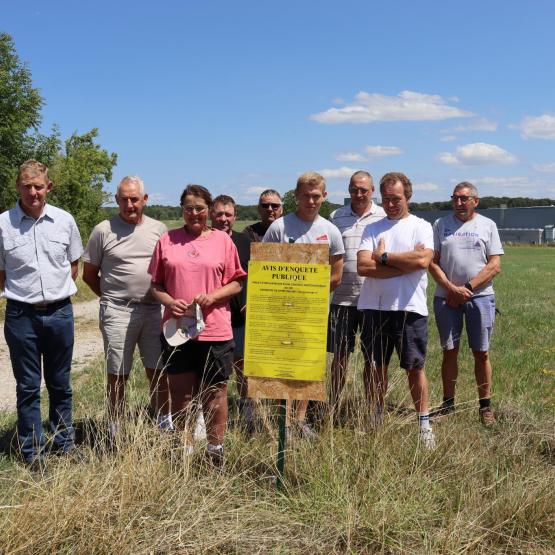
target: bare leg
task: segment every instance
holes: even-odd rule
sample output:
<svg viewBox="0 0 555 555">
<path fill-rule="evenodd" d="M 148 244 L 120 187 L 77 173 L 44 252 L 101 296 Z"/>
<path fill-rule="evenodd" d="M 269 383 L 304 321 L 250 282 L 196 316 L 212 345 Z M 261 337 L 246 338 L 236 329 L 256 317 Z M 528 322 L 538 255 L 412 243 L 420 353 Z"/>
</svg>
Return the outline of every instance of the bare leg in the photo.
<svg viewBox="0 0 555 555">
<path fill-rule="evenodd" d="M 408 381 L 411 395 L 417 413 L 425 413 L 429 411 L 428 385 L 428 381 L 423 367 L 422 369 L 411 369 L 407 370 Z"/>
<path fill-rule="evenodd" d="M 492 369 L 489 357 L 489 353 L 486 351 L 473 351 L 475 366 L 474 367 L 479 399 L 491 398 L 492 374 Z"/>
<path fill-rule="evenodd" d="M 349 355 L 349 351 L 336 353 L 331 364 L 331 402 L 332 406 L 336 406 L 339 401 L 342 392 L 345 384 Z"/>
<path fill-rule="evenodd" d="M 125 408 L 125 385 L 129 376 L 127 375 L 118 376 L 113 374 L 107 374 L 107 390 L 108 410 L 110 421 L 116 421 L 122 418 Z"/>
<path fill-rule="evenodd" d="M 168 374 L 169 395 L 171 403 L 174 426 L 181 431 L 192 427 L 191 410 L 191 404 L 198 392 L 199 386 L 199 380 L 197 375 L 193 371 L 180 374 Z"/>
<path fill-rule="evenodd" d="M 308 407 L 308 400 L 297 400 L 294 404 L 296 412 L 297 419 L 299 423 L 302 423 L 306 421 L 306 415 Z"/>
<path fill-rule="evenodd" d="M 453 349 L 443 351 L 442 372 L 443 394 L 444 397 L 451 398 L 455 396 L 455 391 L 458 374 L 458 347 Z"/>
<path fill-rule="evenodd" d="M 166 373 L 162 370 L 149 368 L 145 368 L 146 374 L 149 381 L 150 397 L 150 406 L 155 415 L 166 414 L 170 411 L 169 401 L 168 378 Z"/>
<path fill-rule="evenodd" d="M 364 378 L 364 382 L 367 401 L 372 409 L 377 410 L 383 410 L 385 396 L 388 386 L 388 366 L 378 367 L 371 362 L 365 363 Z"/>
<path fill-rule="evenodd" d="M 214 445 L 223 445 L 228 415 L 227 390 L 227 382 L 223 382 L 211 386 L 201 393 L 203 410 L 206 423 L 208 443 Z"/>
</svg>

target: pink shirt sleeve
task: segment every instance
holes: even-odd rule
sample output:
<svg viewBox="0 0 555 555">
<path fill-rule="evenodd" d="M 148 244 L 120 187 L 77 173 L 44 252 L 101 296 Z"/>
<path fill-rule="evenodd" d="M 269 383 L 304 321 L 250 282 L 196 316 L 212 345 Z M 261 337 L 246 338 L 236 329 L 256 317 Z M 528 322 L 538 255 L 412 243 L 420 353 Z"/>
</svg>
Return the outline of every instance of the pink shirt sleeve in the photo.
<svg viewBox="0 0 555 555">
<path fill-rule="evenodd" d="M 152 282 L 158 284 L 164 284 L 165 280 L 165 275 L 164 266 L 162 258 L 162 243 L 166 237 L 167 233 L 164 233 L 158 241 L 156 245 L 148 268 L 148 272 L 152 278 Z"/>
</svg>

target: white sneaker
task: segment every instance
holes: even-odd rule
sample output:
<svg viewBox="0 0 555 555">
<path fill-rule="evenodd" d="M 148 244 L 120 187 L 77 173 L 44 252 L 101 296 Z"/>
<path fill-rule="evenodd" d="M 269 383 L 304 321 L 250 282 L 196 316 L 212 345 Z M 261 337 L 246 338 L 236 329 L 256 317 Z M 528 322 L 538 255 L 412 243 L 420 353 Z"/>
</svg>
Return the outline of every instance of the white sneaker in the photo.
<svg viewBox="0 0 555 555">
<path fill-rule="evenodd" d="M 163 431 L 170 431 L 174 429 L 171 413 L 167 413 L 169 414 L 159 415 L 157 419 L 158 428 Z"/>
<path fill-rule="evenodd" d="M 118 435 L 119 435 L 121 430 L 120 423 L 116 421 L 109 421 L 108 430 L 108 432 L 110 439 L 115 440 Z"/>
<path fill-rule="evenodd" d="M 194 433 L 194 439 L 197 441 L 201 441 L 206 439 L 206 427 L 204 417 L 202 411 L 199 412 Z"/>
<path fill-rule="evenodd" d="M 427 429 L 421 429 L 419 438 L 424 447 L 429 450 L 434 450 L 436 447 L 436 443 L 435 436 L 431 428 Z"/>
<path fill-rule="evenodd" d="M 375 410 L 369 413 L 369 425 L 371 430 L 375 430 L 377 429 L 383 424 L 384 420 L 384 415 L 383 411 L 379 410 Z"/>
</svg>

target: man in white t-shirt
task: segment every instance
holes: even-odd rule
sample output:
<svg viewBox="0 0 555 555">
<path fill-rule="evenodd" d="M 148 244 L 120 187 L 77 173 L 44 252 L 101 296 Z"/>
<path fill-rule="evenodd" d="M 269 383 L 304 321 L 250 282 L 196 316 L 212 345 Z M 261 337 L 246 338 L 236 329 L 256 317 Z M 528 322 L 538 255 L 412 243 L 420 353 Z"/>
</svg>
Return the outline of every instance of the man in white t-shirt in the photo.
<svg viewBox="0 0 555 555">
<path fill-rule="evenodd" d="M 443 402 L 436 414 L 446 415 L 454 411 L 455 386 L 458 374 L 458 353 L 464 318 L 469 344 L 474 356 L 474 366 L 479 398 L 479 414 L 481 422 L 486 426 L 495 425 L 495 416 L 491 404 L 492 369 L 489 357 L 489 347 L 495 319 L 495 299 L 492 280 L 500 271 L 500 258 L 504 253 L 495 222 L 475 212 L 479 202 L 478 192 L 475 186 L 467 182 L 462 182 L 455 187 L 452 197 L 454 214 L 438 219 L 434 224 L 434 258 L 430 266 L 430 272 L 437 283 L 434 300 L 434 311 L 443 350 L 442 372 L 443 388 Z"/>
<path fill-rule="evenodd" d="M 344 386 L 349 356 L 354 350 L 356 334 L 362 330 L 363 313 L 357 309 L 358 299 L 364 278 L 357 274 L 357 253 L 363 231 L 367 225 L 385 217 L 385 211 L 372 200 L 374 190 L 373 177 L 366 171 L 357 171 L 351 176 L 348 188 L 351 202 L 331 213 L 330 220 L 340 230 L 345 249 L 343 275 L 341 283 L 335 290 L 330 308 L 328 331 L 328 352 L 334 353 L 331 368 L 331 404 L 336 406 Z M 365 384 L 368 391 L 370 380 L 371 364 L 365 366 Z"/>
<path fill-rule="evenodd" d="M 411 395 L 418 415 L 420 438 L 426 448 L 433 449 L 435 445 L 435 438 L 430 425 L 428 383 L 424 369 L 427 346 L 427 319 L 428 313 L 426 301 L 427 269 L 433 257 L 433 238 L 432 227 L 428 222 L 409 213 L 409 202 L 412 196 L 412 185 L 408 177 L 401 173 L 394 172 L 384 175 L 380 181 L 381 203 L 388 217 L 367 226 L 364 231 L 358 253 L 357 267 L 359 275 L 366 277 L 359 297 L 358 308 L 364 311 L 364 321 L 361 342 L 366 364 L 375 363 L 371 388 L 371 400 L 375 425 L 383 419 L 384 398 L 388 386 L 387 371 L 394 348 L 399 357 L 401 367 L 406 371 Z"/>
<path fill-rule="evenodd" d="M 107 373 L 107 393 L 111 436 L 115 435 L 119 429 L 124 406 L 125 385 L 128 379 L 133 361 L 134 350 L 137 345 L 150 383 L 151 406 L 157 417 L 159 426 L 164 429 L 172 427 L 168 398 L 167 377 L 162 371 L 160 335 L 161 321 L 161 308 L 150 292 L 151 279 L 147 271 L 152 254 L 160 236 L 167 230 L 165 225 L 143 214 L 148 197 L 141 179 L 135 176 L 126 176 L 121 180 L 115 197 L 120 212 L 108 220 L 102 221 L 93 229 L 84 253 L 83 279 L 100 298 L 100 329 L 103 335 Z"/>
<path fill-rule="evenodd" d="M 297 208 L 296 212 L 287 215 L 274 221 L 264 235 L 263 242 L 286 243 L 329 244 L 329 262 L 331 267 L 330 288 L 333 292 L 341 282 L 343 267 L 343 261 L 344 247 L 340 232 L 331 222 L 319 215 L 319 211 L 327 195 L 325 180 L 321 175 L 315 172 L 307 172 L 298 178 L 295 193 Z M 311 439 L 315 437 L 315 433 L 306 420 L 308 401 L 296 401 L 297 423 L 302 436 Z"/>
</svg>

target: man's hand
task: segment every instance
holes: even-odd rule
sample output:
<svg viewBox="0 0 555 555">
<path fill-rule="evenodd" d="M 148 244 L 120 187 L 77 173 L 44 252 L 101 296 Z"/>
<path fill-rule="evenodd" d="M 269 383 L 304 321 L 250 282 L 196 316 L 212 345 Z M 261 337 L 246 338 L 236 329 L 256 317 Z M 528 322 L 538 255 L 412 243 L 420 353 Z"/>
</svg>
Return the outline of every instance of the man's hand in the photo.
<svg viewBox="0 0 555 555">
<path fill-rule="evenodd" d="M 372 253 L 372 260 L 373 260 L 378 264 L 382 263 L 381 262 L 381 257 L 382 255 L 385 251 L 385 243 L 383 238 L 380 238 L 378 242 L 378 246 L 376 247 Z"/>
<path fill-rule="evenodd" d="M 185 315 L 186 312 L 190 305 L 184 301 L 186 300 L 180 299 L 173 299 L 171 303 L 168 306 L 171 312 L 173 317 L 180 318 Z"/>
<path fill-rule="evenodd" d="M 446 301 L 449 306 L 456 308 L 463 304 L 467 301 L 472 298 L 472 292 L 463 286 L 457 286 L 453 285 L 448 289 L 447 294 Z"/>
</svg>

